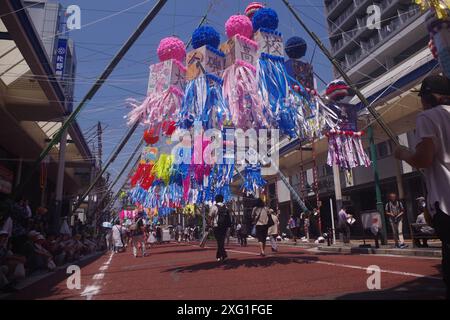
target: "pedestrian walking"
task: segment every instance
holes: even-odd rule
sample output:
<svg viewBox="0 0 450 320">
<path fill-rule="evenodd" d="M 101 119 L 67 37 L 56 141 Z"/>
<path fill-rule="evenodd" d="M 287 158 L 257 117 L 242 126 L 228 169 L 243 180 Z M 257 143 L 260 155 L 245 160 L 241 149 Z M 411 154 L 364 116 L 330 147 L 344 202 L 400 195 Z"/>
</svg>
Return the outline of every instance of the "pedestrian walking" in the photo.
<svg viewBox="0 0 450 320">
<path fill-rule="evenodd" d="M 352 215 L 347 212 L 348 211 L 348 207 L 342 207 L 338 214 L 338 226 L 340 237 L 341 242 L 345 244 L 349 244 L 350 242 L 350 227 L 351 225 L 349 221 L 353 218 Z"/>
<path fill-rule="evenodd" d="M 276 208 L 274 209 L 270 209 L 269 211 L 271 215 L 273 221 L 273 225 L 269 227 L 268 232 L 269 237 L 271 245 L 272 252 L 277 252 L 278 250 L 277 242 L 277 238 L 279 234 L 279 226 L 280 224 L 278 216 L 279 216 L 278 209 Z"/>
<path fill-rule="evenodd" d="M 131 242 L 133 250 L 133 253 L 134 257 L 138 257 L 138 252 L 139 248 L 141 249 L 143 258 L 145 255 L 146 257 L 146 250 L 144 236 L 144 224 L 141 213 L 140 215 L 139 213 L 134 224 L 130 227 L 131 235 Z"/>
<path fill-rule="evenodd" d="M 175 239 L 177 243 L 181 242 L 181 240 L 183 232 L 183 228 L 181 224 L 179 223 L 178 223 L 175 229 Z"/>
<path fill-rule="evenodd" d="M 118 253 L 123 250 L 124 246 L 123 237 L 123 232 L 122 227 L 119 220 L 117 220 L 115 224 L 112 228 L 112 235 L 113 249 L 115 253 Z"/>
<path fill-rule="evenodd" d="M 187 226 L 184 229 L 183 238 L 185 242 L 189 242 L 190 228 L 191 227 Z"/>
<path fill-rule="evenodd" d="M 443 277 L 447 290 L 447 299 L 450 299 L 450 199 L 449 195 L 450 183 L 450 80 L 445 77 L 436 75 L 427 77 L 423 80 L 419 95 L 422 101 L 424 111 L 417 116 L 416 123 L 416 137 L 418 142 L 414 152 L 404 147 L 397 148 L 395 152 L 396 158 L 405 161 L 413 167 L 425 169 L 425 180 L 428 192 L 427 199 L 427 207 L 424 215 L 428 223 L 433 226 L 442 243 L 442 263 Z"/>
<path fill-rule="evenodd" d="M 105 234 L 106 246 L 107 251 L 114 251 L 113 238 L 112 233 L 112 229 L 108 227 Z"/>
<path fill-rule="evenodd" d="M 397 195 L 392 191 L 388 196 L 388 201 L 385 206 L 385 213 L 388 217 L 393 233 L 395 245 L 395 247 L 400 248 L 405 248 L 408 246 L 404 243 L 403 230 L 403 226 L 404 208 L 402 203 L 397 199 Z"/>
<path fill-rule="evenodd" d="M 299 233 L 299 222 L 298 218 L 293 215 L 291 215 L 289 220 L 288 223 L 288 227 L 291 233 L 294 244 L 297 244 L 297 240 Z"/>
<path fill-rule="evenodd" d="M 263 199 L 258 199 L 256 205 L 253 209 L 252 214 L 255 232 L 254 233 L 258 241 L 259 245 L 260 252 L 260 256 L 265 256 L 265 251 L 266 241 L 268 234 L 268 229 L 274 224 L 268 208 L 265 205 Z"/>
<path fill-rule="evenodd" d="M 156 227 L 155 235 L 156 239 L 156 242 L 159 244 L 163 243 L 162 242 L 162 229 L 159 221 L 158 220 Z"/>
<path fill-rule="evenodd" d="M 210 223 L 212 225 L 215 238 L 217 242 L 217 248 L 216 257 L 217 261 L 223 261 L 227 259 L 227 254 L 225 248 L 225 239 L 227 230 L 231 225 L 231 214 L 230 212 L 223 202 L 224 200 L 223 196 L 219 194 L 215 198 L 215 204 L 211 208 L 209 213 Z"/>
</svg>

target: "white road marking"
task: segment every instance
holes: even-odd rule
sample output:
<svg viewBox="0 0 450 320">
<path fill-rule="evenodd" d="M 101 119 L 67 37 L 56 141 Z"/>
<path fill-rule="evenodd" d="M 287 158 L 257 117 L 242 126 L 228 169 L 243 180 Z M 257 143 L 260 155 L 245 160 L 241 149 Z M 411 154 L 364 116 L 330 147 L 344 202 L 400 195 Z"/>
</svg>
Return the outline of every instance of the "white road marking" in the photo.
<svg viewBox="0 0 450 320">
<path fill-rule="evenodd" d="M 105 274 L 103 273 L 97 273 L 99 274 L 95 274 L 92 279 L 95 280 L 100 280 L 104 278 Z"/>
<path fill-rule="evenodd" d="M 86 300 L 92 300 L 92 298 L 96 295 L 98 295 L 101 289 L 101 281 L 104 277 L 105 276 L 105 272 L 108 268 L 111 261 L 113 257 L 114 253 L 111 253 L 108 259 L 99 269 L 100 272 L 94 275 L 92 278 L 94 280 L 92 284 L 87 286 L 79 296 L 86 297 Z"/>
<path fill-rule="evenodd" d="M 426 275 L 420 274 L 407 272 L 391 270 L 381 269 L 380 271 L 384 273 L 413 277 L 418 278 L 423 278 L 437 280 L 443 280 L 439 277 L 437 277 Z M 369 268 L 353 265 L 335 263 L 323 261 L 307 261 L 307 263 L 312 263 L 326 265 L 330 266 L 347 268 L 367 271 L 368 269 Z M 258 254 L 254 252 L 243 251 L 237 250 L 227 250 L 228 252 L 232 252 L 245 254 L 250 255 L 257 256 Z M 301 259 L 301 257 L 298 258 Z"/>
</svg>

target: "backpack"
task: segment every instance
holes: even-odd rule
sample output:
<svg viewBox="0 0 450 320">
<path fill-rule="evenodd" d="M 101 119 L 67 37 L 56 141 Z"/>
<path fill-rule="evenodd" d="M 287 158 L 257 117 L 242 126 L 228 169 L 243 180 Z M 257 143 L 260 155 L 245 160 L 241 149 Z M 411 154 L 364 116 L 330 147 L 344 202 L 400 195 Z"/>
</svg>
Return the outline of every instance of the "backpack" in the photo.
<svg viewBox="0 0 450 320">
<path fill-rule="evenodd" d="M 217 206 L 218 210 L 218 218 L 217 223 L 218 227 L 223 228 L 227 228 L 231 226 L 231 217 L 229 211 L 226 207 L 225 205 L 219 206 L 220 205 Z"/>
</svg>

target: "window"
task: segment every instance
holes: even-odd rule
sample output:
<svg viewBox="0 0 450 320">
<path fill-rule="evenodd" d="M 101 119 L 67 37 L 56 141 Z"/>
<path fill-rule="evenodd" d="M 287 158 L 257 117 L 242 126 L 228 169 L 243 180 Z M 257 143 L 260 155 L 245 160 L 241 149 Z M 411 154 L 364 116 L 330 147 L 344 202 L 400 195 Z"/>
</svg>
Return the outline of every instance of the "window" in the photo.
<svg viewBox="0 0 450 320">
<path fill-rule="evenodd" d="M 385 158 L 391 155 L 392 154 L 392 150 L 391 146 L 390 141 L 387 141 L 377 144 L 377 158 L 380 159 Z"/>
</svg>

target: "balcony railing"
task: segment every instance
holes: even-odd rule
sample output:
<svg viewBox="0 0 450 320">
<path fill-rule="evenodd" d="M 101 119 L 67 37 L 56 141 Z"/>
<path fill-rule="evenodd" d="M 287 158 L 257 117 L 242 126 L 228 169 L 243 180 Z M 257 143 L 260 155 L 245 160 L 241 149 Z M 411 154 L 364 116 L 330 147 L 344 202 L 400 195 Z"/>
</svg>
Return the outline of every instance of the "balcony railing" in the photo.
<svg viewBox="0 0 450 320">
<path fill-rule="evenodd" d="M 327 6 L 327 10 L 328 14 L 330 12 L 338 5 L 339 1 L 340 0 L 334 0 L 330 2 Z"/>
<path fill-rule="evenodd" d="M 349 66 L 353 65 L 356 61 L 358 61 L 362 54 L 362 50 L 361 49 L 357 49 L 355 52 L 349 55 L 346 55 L 346 57 L 347 65 Z"/>
<path fill-rule="evenodd" d="M 422 13 L 417 5 L 412 5 L 405 10 L 398 10 L 398 15 L 395 19 L 394 17 L 389 24 L 383 27 L 367 41 L 361 41 L 360 45 L 363 51 L 361 55 L 359 53 L 346 56 L 346 63 L 341 63 L 341 64 L 345 71 L 349 69 L 364 56 L 364 53 L 371 52 L 382 43 L 386 42 L 390 38 L 406 25 L 415 20 Z M 383 0 L 384 8 L 388 8 L 390 4 L 392 4 L 393 0 Z M 341 49 L 345 45 L 346 41 L 343 42 L 337 50 Z M 348 40 L 348 35 L 343 39 Z"/>
<path fill-rule="evenodd" d="M 355 10 L 355 6 L 353 2 L 352 2 L 350 6 L 335 20 L 331 22 L 330 27 L 330 28 L 332 32 L 336 30 L 353 12 Z"/>
</svg>

